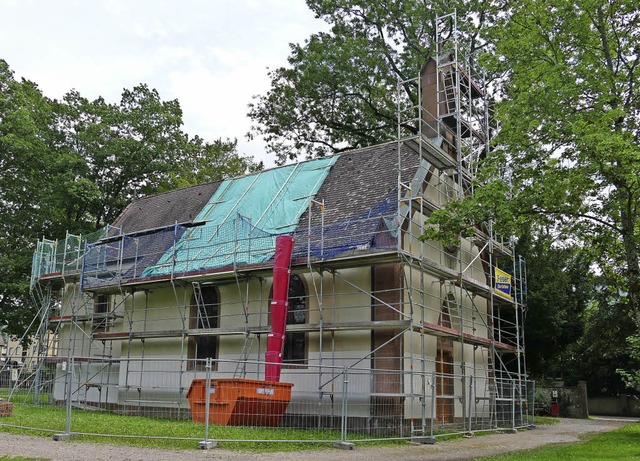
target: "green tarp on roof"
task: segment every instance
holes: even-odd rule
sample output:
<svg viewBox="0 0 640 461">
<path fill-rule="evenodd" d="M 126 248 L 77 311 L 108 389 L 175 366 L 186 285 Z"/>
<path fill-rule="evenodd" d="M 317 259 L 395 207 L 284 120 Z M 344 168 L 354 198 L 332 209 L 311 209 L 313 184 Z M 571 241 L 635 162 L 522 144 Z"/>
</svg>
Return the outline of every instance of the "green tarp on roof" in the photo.
<svg viewBox="0 0 640 461">
<path fill-rule="evenodd" d="M 292 232 L 296 229 L 299 219 L 324 181 L 330 168 L 336 162 L 338 155 L 293 165 L 289 165 L 234 179 L 224 181 L 198 215 L 194 222 L 203 221 L 204 225 L 188 229 L 176 244 L 154 265 L 147 268 L 143 273 L 143 277 L 212 269 L 231 265 L 264 263 L 273 257 L 275 242 L 275 235 Z"/>
</svg>

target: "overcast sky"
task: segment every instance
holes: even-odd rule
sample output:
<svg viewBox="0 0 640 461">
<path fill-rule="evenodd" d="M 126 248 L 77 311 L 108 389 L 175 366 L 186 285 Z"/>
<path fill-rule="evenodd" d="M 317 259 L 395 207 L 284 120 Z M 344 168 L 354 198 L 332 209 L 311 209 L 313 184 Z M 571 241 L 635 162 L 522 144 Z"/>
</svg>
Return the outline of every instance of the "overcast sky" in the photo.
<svg viewBox="0 0 640 461">
<path fill-rule="evenodd" d="M 245 135 L 250 126 L 246 108 L 254 94 L 263 94 L 270 88 L 266 69 L 286 65 L 290 42 L 302 42 L 312 33 L 328 27 L 320 20 L 315 18 L 302 0 L 0 0 L 0 58 L 6 60 L 16 75 L 34 81 L 49 98 L 60 98 L 72 88 L 90 100 L 102 95 L 108 102 L 119 102 L 122 89 L 145 83 L 158 90 L 163 100 L 178 99 L 183 110 L 184 130 L 192 136 L 197 134 L 207 140 L 222 137 L 238 138 L 240 151 L 265 160 L 264 145 L 258 141 L 247 142 Z"/>
</svg>

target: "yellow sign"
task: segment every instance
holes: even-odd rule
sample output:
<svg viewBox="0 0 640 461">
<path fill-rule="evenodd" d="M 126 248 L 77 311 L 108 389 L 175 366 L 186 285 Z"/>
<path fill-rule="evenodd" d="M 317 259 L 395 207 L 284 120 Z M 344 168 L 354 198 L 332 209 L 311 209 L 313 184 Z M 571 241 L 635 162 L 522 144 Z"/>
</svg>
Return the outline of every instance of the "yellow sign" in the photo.
<svg viewBox="0 0 640 461">
<path fill-rule="evenodd" d="M 507 298 L 511 299 L 511 275 L 501 270 L 496 267 L 495 270 L 495 290 L 496 294 L 503 296 Z"/>
</svg>

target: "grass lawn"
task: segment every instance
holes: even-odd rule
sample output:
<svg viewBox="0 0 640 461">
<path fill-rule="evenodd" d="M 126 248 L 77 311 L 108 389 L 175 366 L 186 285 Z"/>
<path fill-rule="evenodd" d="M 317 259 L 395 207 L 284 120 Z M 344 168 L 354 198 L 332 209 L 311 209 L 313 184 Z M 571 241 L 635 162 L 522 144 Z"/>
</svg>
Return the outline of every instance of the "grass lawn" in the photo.
<svg viewBox="0 0 640 461">
<path fill-rule="evenodd" d="M 0 456 L 0 461 L 39 461 L 36 459 L 20 457 L 10 457 Z"/>
<path fill-rule="evenodd" d="M 124 416 L 106 412 L 75 409 L 72 410 L 71 432 L 89 435 L 74 435 L 73 440 L 89 442 L 128 445 L 143 447 L 179 449 L 194 449 L 197 442 L 204 439 L 205 425 L 194 423 L 190 420 L 159 419 L 135 416 Z M 243 428 L 231 426 L 218 426 L 212 425 L 209 429 L 209 438 L 218 442 L 221 448 L 255 451 L 293 451 L 310 448 L 315 449 L 332 448 L 332 443 L 341 439 L 340 432 L 335 430 L 272 429 L 268 428 Z M 54 433 L 64 433 L 66 420 L 65 409 L 46 405 L 36 405 L 25 403 L 15 403 L 13 416 L 0 419 L 0 431 L 36 436 L 49 437 Z M 359 445 L 393 446 L 406 444 L 406 440 L 383 440 L 374 442 L 358 442 Z M 553 418 L 535 418 L 535 424 L 553 424 L 559 420 Z M 440 434 L 438 438 L 442 441 L 461 438 L 461 434 L 446 435 Z M 47 428 L 51 431 L 35 430 L 2 425 L 3 423 L 15 426 Z M 349 434 L 349 441 L 355 441 L 366 437 Z M 485 435 L 492 432 L 478 432 L 477 435 Z M 110 434 L 110 436 L 102 436 L 97 434 Z"/>
<path fill-rule="evenodd" d="M 560 422 L 559 418 L 544 416 L 534 416 L 534 424 L 537 425 L 549 425 L 556 424 Z"/>
<path fill-rule="evenodd" d="M 204 440 L 205 426 L 188 420 L 159 419 L 135 416 L 124 416 L 106 412 L 72 409 L 71 433 L 85 433 L 91 435 L 74 435 L 73 440 L 157 448 L 186 449 L 193 449 L 199 441 Z M 341 440 L 340 431 L 334 430 L 282 429 L 235 427 L 210 425 L 209 430 L 209 439 L 216 440 L 221 448 L 262 451 L 291 451 L 309 448 L 332 448 L 332 442 Z M 55 433 L 64 433 L 66 420 L 65 409 L 46 405 L 15 404 L 12 416 L 0 419 L 0 431 L 37 436 L 50 437 Z M 365 442 L 371 445 L 390 445 L 407 443 L 404 441 Z M 6 426 L 1 423 L 27 427 L 48 428 L 52 431 L 35 430 Z M 107 437 L 92 434 L 112 434 Z"/>
<path fill-rule="evenodd" d="M 569 460 L 576 461 L 587 460 L 592 461 L 609 460 L 640 460 L 640 423 L 633 423 L 614 431 L 600 434 L 585 436 L 582 442 L 567 444 L 560 444 L 494 457 L 478 458 L 484 461 L 546 461 Z"/>
</svg>

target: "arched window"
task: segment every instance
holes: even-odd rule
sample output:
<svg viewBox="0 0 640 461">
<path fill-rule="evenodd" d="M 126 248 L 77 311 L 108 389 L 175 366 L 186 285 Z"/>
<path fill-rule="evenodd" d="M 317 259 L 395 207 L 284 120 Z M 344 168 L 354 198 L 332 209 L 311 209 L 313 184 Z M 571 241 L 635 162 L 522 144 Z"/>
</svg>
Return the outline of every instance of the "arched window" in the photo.
<svg viewBox="0 0 640 461">
<path fill-rule="evenodd" d="M 219 293 L 216 287 L 200 287 L 201 299 L 197 299 L 196 292 L 192 296 L 190 310 L 189 329 L 210 329 L 219 327 L 220 308 Z M 218 357 L 218 335 L 194 335 L 189 338 L 188 356 L 192 369 L 204 369 L 205 361 L 209 357 L 214 360 L 213 367 L 215 370 L 217 365 L 215 361 Z"/>
<path fill-rule="evenodd" d="M 307 297 L 306 288 L 301 277 L 293 273 L 290 279 L 288 297 L 289 303 L 287 317 L 287 325 L 295 325 L 307 323 Z M 303 332 L 292 332 L 286 334 L 283 358 L 283 363 L 289 363 L 298 364 L 305 363 L 307 351 L 307 335 Z"/>
<path fill-rule="evenodd" d="M 296 274 L 292 274 L 289 281 L 288 302 L 288 307 L 286 325 L 297 325 L 307 323 L 308 312 L 306 287 L 301 276 Z M 283 364 L 302 364 L 306 362 L 307 352 L 307 334 L 303 332 L 286 332 L 283 356 Z M 269 295 L 269 314 L 271 307 L 271 301 L 273 297 L 273 286 Z M 271 318 L 268 322 L 271 323 Z"/>
</svg>

